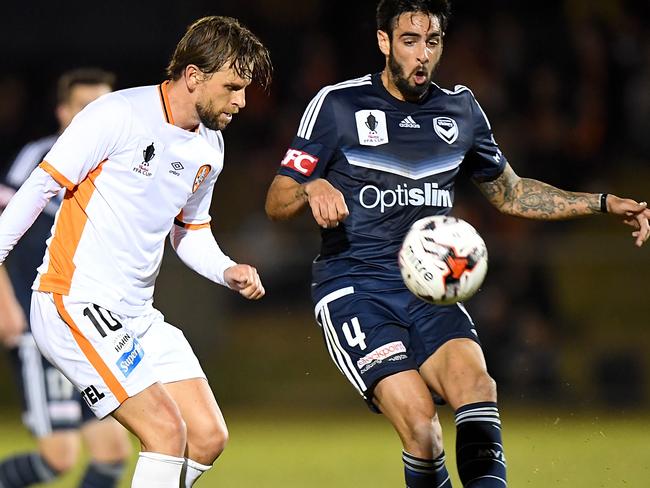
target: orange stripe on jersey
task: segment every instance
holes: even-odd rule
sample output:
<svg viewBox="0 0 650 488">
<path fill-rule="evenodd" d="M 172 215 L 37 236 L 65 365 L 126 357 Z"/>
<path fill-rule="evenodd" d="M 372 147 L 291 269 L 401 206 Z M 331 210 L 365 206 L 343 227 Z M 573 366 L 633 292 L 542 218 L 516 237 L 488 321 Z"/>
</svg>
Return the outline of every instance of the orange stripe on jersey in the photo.
<svg viewBox="0 0 650 488">
<path fill-rule="evenodd" d="M 69 180 L 52 166 L 51 164 L 46 161 L 42 161 L 39 165 L 39 167 L 48 173 L 57 183 L 71 191 L 77 186 Z"/>
<path fill-rule="evenodd" d="M 207 228 L 210 227 L 210 220 L 204 223 L 196 224 L 188 224 L 183 221 L 183 211 L 182 209 L 174 220 L 174 224 L 180 227 L 190 230 L 195 230 L 203 228 Z"/>
<path fill-rule="evenodd" d="M 130 397 L 103 360 L 87 338 L 83 334 L 77 326 L 65 308 L 61 294 L 53 294 L 54 301 L 59 314 L 69 327 L 75 340 L 85 356 L 102 378 L 104 382 L 112 393 L 120 403 L 120 404 Z"/>
<path fill-rule="evenodd" d="M 50 292 L 68 296 L 76 267 L 73 260 L 88 218 L 86 212 L 87 207 L 95 190 L 95 180 L 101 172 L 105 161 L 103 161 L 75 188 L 66 192 L 56 223 L 53 237 L 48 248 L 49 265 L 47 271 L 40 279 L 39 291 Z"/>
<path fill-rule="evenodd" d="M 170 80 L 165 80 L 159 87 L 159 92 L 161 100 L 162 106 L 166 121 L 174 126 L 174 120 L 169 101 L 167 91 L 167 87 Z"/>
<path fill-rule="evenodd" d="M 197 224 L 188 224 L 183 222 L 177 218 L 174 220 L 174 224 L 180 227 L 190 230 L 195 230 L 204 228 L 208 228 L 210 227 L 210 223 L 209 221 L 205 223 Z"/>
</svg>

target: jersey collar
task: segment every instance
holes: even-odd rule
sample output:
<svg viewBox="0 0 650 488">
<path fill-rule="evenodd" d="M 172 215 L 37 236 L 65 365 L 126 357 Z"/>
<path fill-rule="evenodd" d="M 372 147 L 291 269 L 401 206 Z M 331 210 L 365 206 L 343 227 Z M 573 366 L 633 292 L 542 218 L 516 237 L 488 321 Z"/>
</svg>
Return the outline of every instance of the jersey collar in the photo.
<svg viewBox="0 0 650 488">
<path fill-rule="evenodd" d="M 168 97 L 167 90 L 167 86 L 170 80 L 166 80 L 158 86 L 159 92 L 162 108 L 164 118 L 167 123 L 174 125 L 174 121 L 172 112 Z"/>
<path fill-rule="evenodd" d="M 419 101 L 415 103 L 401 100 L 398 99 L 388 92 L 381 79 L 381 72 L 371 75 L 372 82 L 379 95 L 391 104 L 400 110 L 406 113 L 412 113 L 420 110 L 425 103 L 428 102 L 431 97 L 434 90 L 434 85 L 432 84 L 426 95 Z"/>
</svg>

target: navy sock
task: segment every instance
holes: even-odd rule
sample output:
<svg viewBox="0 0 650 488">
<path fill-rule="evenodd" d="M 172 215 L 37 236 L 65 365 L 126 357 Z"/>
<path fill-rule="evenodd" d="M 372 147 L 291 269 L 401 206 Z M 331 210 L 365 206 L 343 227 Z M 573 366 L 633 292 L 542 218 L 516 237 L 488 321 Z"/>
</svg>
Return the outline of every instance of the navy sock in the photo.
<svg viewBox="0 0 650 488">
<path fill-rule="evenodd" d="M 407 488 L 451 488 L 452 486 L 450 478 L 445 465 L 445 459 L 444 452 L 434 460 L 418 458 L 403 450 L 402 455 L 404 466 L 405 479 Z"/>
<path fill-rule="evenodd" d="M 52 468 L 47 463 L 39 453 L 35 452 L 26 454 L 18 455 L 7 458 L 0 462 L 0 488 L 22 488 L 44 482 L 50 481 L 56 478 L 58 473 Z"/>
<path fill-rule="evenodd" d="M 87 468 L 83 478 L 80 483 L 80 488 L 115 488 L 118 484 L 124 470 L 124 462 L 110 463 L 91 462 Z"/>
<path fill-rule="evenodd" d="M 468 488 L 502 488 L 506 486 L 506 462 L 503 450 L 500 419 L 497 404 L 493 402 L 480 402 L 463 406 L 456 411 L 455 420 L 457 428 L 457 436 L 456 447 L 458 472 L 464 487 Z"/>
</svg>

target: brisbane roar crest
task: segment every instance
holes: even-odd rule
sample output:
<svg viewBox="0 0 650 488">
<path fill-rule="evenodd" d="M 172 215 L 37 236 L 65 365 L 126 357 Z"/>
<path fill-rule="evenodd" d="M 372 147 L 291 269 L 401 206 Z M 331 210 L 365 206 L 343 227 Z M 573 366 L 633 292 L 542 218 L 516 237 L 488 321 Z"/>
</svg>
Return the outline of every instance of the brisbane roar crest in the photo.
<svg viewBox="0 0 650 488">
<path fill-rule="evenodd" d="M 207 164 L 200 167 L 195 177 L 193 185 L 192 192 L 195 193 L 208 176 L 212 168 L 209 164 Z"/>
</svg>

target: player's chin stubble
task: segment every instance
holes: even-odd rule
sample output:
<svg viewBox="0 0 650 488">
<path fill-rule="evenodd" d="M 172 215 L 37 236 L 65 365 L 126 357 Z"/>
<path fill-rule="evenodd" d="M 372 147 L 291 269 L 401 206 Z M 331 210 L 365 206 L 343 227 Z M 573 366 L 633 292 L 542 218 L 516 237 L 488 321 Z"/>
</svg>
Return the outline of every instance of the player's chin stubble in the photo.
<svg viewBox="0 0 650 488">
<path fill-rule="evenodd" d="M 404 69 L 395 59 L 391 52 L 388 58 L 388 65 L 393 81 L 395 85 L 407 101 L 416 101 L 422 98 L 428 91 L 430 84 L 430 76 L 426 83 L 421 84 L 423 85 L 410 84 L 407 78 L 404 74 Z"/>
<path fill-rule="evenodd" d="M 221 113 L 213 111 L 201 104 L 197 102 L 196 107 L 197 113 L 202 124 L 208 129 L 218 131 L 223 130 L 227 126 L 227 122 L 220 121 L 220 117 Z"/>
</svg>

